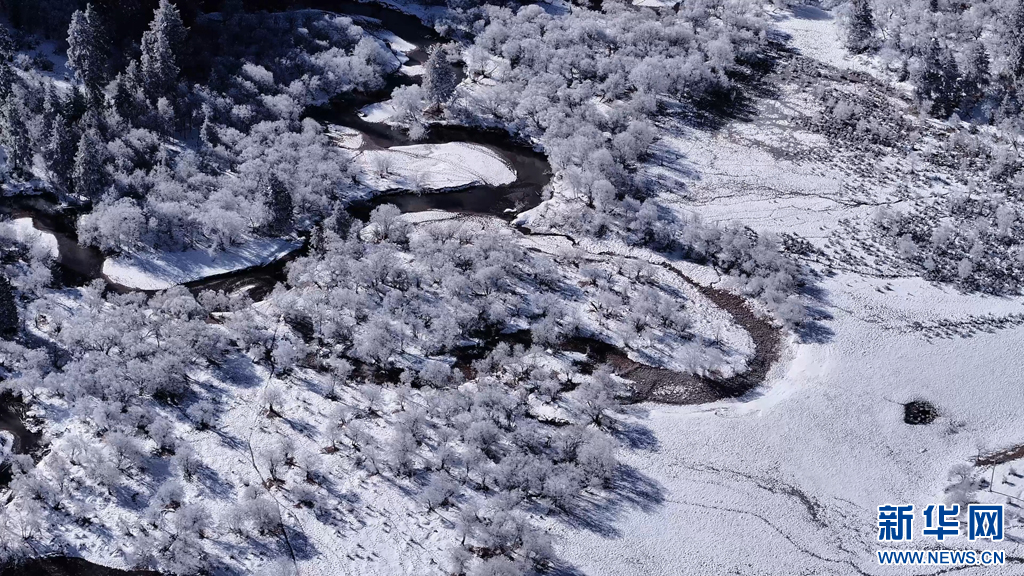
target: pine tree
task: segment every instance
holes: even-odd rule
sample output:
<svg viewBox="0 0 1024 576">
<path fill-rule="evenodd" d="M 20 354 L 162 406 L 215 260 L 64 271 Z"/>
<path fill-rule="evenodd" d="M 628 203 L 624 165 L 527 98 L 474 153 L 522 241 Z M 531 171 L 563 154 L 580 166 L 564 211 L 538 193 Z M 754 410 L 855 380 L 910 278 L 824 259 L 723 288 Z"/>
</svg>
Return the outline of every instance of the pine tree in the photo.
<svg viewBox="0 0 1024 576">
<path fill-rule="evenodd" d="M 211 119 L 212 113 L 208 106 L 204 106 L 204 120 L 200 130 L 200 139 L 205 148 L 212 148 L 220 144 L 218 133 Z"/>
<path fill-rule="evenodd" d="M 291 195 L 284 184 L 274 173 L 268 178 L 267 191 L 271 218 L 267 228 L 270 233 L 276 235 L 284 235 L 291 231 L 293 215 L 293 203 Z"/>
<path fill-rule="evenodd" d="M 1010 24 L 1007 33 L 1007 51 L 1009 75 L 1020 100 L 1024 101 L 1024 0 L 1018 0 L 1015 8 L 1010 17 Z"/>
<path fill-rule="evenodd" d="M 134 125 L 136 120 L 143 117 L 146 113 L 146 98 L 142 86 L 141 72 L 137 61 L 131 60 L 124 72 L 119 73 L 109 85 L 107 91 L 109 95 L 108 104 L 122 119 Z"/>
<path fill-rule="evenodd" d="M 0 101 L 5 100 L 12 95 L 15 78 L 13 71 L 9 63 L 5 62 L 0 62 Z"/>
<path fill-rule="evenodd" d="M 14 53 L 14 44 L 5 26 L 0 26 L 0 99 L 6 99 L 12 92 L 15 76 L 10 66 Z"/>
<path fill-rule="evenodd" d="M 428 101 L 433 105 L 439 105 L 447 103 L 452 97 L 459 81 L 455 68 L 448 61 L 448 50 L 443 46 L 436 46 L 431 51 L 425 66 L 423 86 Z"/>
<path fill-rule="evenodd" d="M 61 112 L 61 107 L 56 89 L 52 83 L 47 83 L 44 95 L 43 112 L 41 116 L 42 127 L 41 132 L 44 138 L 48 138 L 52 130 L 55 119 Z"/>
<path fill-rule="evenodd" d="M 931 111 L 936 117 L 947 118 L 955 110 L 962 100 L 962 87 L 960 81 L 959 69 L 953 56 L 948 49 L 943 47 L 935 36 L 930 41 L 922 58 L 922 66 L 919 72 L 915 75 L 914 82 L 919 101 L 930 101 L 932 105 Z"/>
<path fill-rule="evenodd" d="M 967 66 L 963 73 L 962 86 L 965 96 L 972 101 L 978 101 L 983 98 L 990 81 L 990 60 L 983 44 L 979 41 L 974 41 L 965 48 L 965 58 Z"/>
<path fill-rule="evenodd" d="M 183 49 L 187 33 L 176 7 L 167 0 L 161 1 L 148 30 L 143 34 L 141 63 L 143 82 L 147 95 L 154 102 L 160 98 L 170 96 L 176 86 L 179 73 L 177 58 Z"/>
<path fill-rule="evenodd" d="M 19 325 L 18 314 L 13 287 L 5 274 L 0 273 L 0 337 L 9 338 L 13 337 L 17 332 Z"/>
<path fill-rule="evenodd" d="M 108 45 L 105 28 L 100 16 L 90 3 L 84 12 L 78 10 L 74 13 L 68 33 L 68 64 L 75 73 L 76 77 L 83 83 L 89 106 L 98 106 L 102 97 L 102 87 L 106 84 L 107 74 Z"/>
<path fill-rule="evenodd" d="M 95 200 L 102 195 L 105 185 L 105 175 L 99 148 L 97 135 L 87 131 L 80 138 L 72 172 L 72 182 L 75 193 L 82 196 Z"/>
<path fill-rule="evenodd" d="M 347 237 L 353 224 L 353 218 L 346 209 L 337 203 L 330 218 L 330 225 L 332 230 L 339 236 L 343 238 Z"/>
<path fill-rule="evenodd" d="M 20 103 L 18 97 L 12 93 L 4 100 L 0 114 L 2 118 L 2 131 L 3 143 L 7 152 L 8 162 L 13 174 L 26 179 L 31 175 L 32 155 L 29 139 L 28 131 L 23 118 Z"/>
<path fill-rule="evenodd" d="M 875 30 L 875 24 L 870 4 L 870 0 L 854 0 L 852 5 L 853 9 L 849 25 L 848 38 L 848 43 L 850 50 L 856 53 L 863 53 L 872 47 Z"/>
<path fill-rule="evenodd" d="M 52 123 L 49 141 L 44 150 L 44 158 L 53 183 L 60 189 L 66 190 L 70 188 L 72 174 L 75 164 L 75 140 L 73 131 L 68 120 L 62 115 L 58 115 Z"/>
<path fill-rule="evenodd" d="M 4 27 L 0 27 L 0 60 L 6 63 L 12 61 L 15 51 L 15 45 L 5 25 Z"/>
</svg>

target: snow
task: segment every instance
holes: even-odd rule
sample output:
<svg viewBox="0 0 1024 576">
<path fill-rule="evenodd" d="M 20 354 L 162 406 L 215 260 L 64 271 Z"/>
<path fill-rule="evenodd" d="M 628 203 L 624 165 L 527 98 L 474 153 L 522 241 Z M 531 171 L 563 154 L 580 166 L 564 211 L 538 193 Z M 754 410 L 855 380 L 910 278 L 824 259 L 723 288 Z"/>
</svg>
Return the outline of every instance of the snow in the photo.
<svg viewBox="0 0 1024 576">
<path fill-rule="evenodd" d="M 397 113 L 396 109 L 388 102 L 378 102 L 364 107 L 359 111 L 360 115 L 368 122 L 377 123 L 385 122 Z"/>
<path fill-rule="evenodd" d="M 327 134 L 335 144 L 343 148 L 355 150 L 361 148 L 364 143 L 364 138 L 362 133 L 355 129 L 343 126 L 331 124 L 327 128 Z"/>
<path fill-rule="evenodd" d="M 194 250 L 179 252 L 146 252 L 108 258 L 103 265 L 102 272 L 110 281 L 130 288 L 144 290 L 159 290 L 221 274 L 270 263 L 298 249 L 302 245 L 294 240 L 258 238 L 222 251 Z"/>
<path fill-rule="evenodd" d="M 360 177 L 363 184 L 380 191 L 400 189 L 407 190 L 441 190 L 461 188 L 474 185 L 500 186 L 514 182 L 517 178 L 514 169 L 495 151 L 485 146 L 470 143 L 452 142 L 453 143 L 397 146 L 382 150 L 364 150 L 355 159 L 364 170 Z"/>
<path fill-rule="evenodd" d="M 403 74 L 411 77 L 422 76 L 425 72 L 424 65 L 403 65 L 398 71 Z"/>
<path fill-rule="evenodd" d="M 795 6 L 790 10 L 775 13 L 776 27 L 790 35 L 790 45 L 802 53 L 811 56 L 824 63 L 843 69 L 874 74 L 880 74 L 880 68 L 876 62 L 867 56 L 851 54 L 845 47 L 843 33 L 836 23 L 836 15 L 814 5 Z"/>
<path fill-rule="evenodd" d="M 54 235 L 34 228 L 32 219 L 27 217 L 14 219 L 6 222 L 0 222 L 0 237 L 8 238 L 19 243 L 28 245 L 32 251 L 38 251 L 48 254 L 51 259 L 57 259 L 59 255 L 58 241 Z"/>
</svg>

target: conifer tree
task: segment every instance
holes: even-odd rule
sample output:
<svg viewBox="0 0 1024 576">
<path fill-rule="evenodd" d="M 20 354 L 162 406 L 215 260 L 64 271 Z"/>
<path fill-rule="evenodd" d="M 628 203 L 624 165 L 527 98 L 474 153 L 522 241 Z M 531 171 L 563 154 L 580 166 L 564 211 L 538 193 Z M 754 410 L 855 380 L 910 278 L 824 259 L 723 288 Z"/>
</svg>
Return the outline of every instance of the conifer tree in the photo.
<svg viewBox="0 0 1024 576">
<path fill-rule="evenodd" d="M 0 337 L 9 338 L 16 334 L 19 326 L 18 314 L 13 287 L 5 274 L 0 273 Z"/>
<path fill-rule="evenodd" d="M 219 137 L 211 118 L 212 113 L 208 106 L 204 106 L 204 120 L 200 130 L 200 140 L 206 148 L 212 148 L 216 146 L 220 143 Z"/>
<path fill-rule="evenodd" d="M 268 230 L 271 234 L 284 235 L 291 231 L 293 215 L 293 203 L 291 195 L 282 181 L 275 174 L 271 174 L 267 183 L 268 204 L 270 211 L 270 221 L 268 225 Z"/>
<path fill-rule="evenodd" d="M 72 172 L 75 165 L 75 143 L 74 133 L 68 120 L 59 113 L 52 123 L 49 139 L 44 149 L 44 158 L 53 183 L 58 187 L 64 190 L 68 190 L 71 184 Z"/>
<path fill-rule="evenodd" d="M 27 128 L 24 121 L 19 100 L 15 93 L 10 93 L 4 101 L 0 113 L 2 117 L 2 133 L 3 143 L 7 152 L 8 162 L 12 172 L 19 177 L 26 178 L 31 175 L 32 155 Z"/>
<path fill-rule="evenodd" d="M 87 97 L 87 103 L 90 107 L 97 106 L 101 102 L 102 88 L 106 83 L 107 75 L 108 44 L 105 28 L 100 16 L 90 3 L 84 11 L 75 11 L 68 32 L 68 64 L 82 83 Z"/>
<path fill-rule="evenodd" d="M 856 53 L 863 53 L 872 47 L 875 30 L 875 24 L 870 4 L 870 0 L 854 0 L 852 4 L 853 10 L 849 24 L 850 28 L 848 34 L 848 43 L 850 50 Z"/>
<path fill-rule="evenodd" d="M 1015 8 L 1010 16 L 1010 24 L 1007 33 L 1007 49 L 1009 75 L 1020 100 L 1024 101 L 1024 0 L 1017 0 Z"/>
<path fill-rule="evenodd" d="M 953 56 L 948 49 L 942 46 L 936 37 L 932 37 L 922 57 L 922 67 L 915 75 L 914 82 L 919 101 L 930 101 L 932 105 L 931 111 L 935 116 L 945 118 L 949 116 L 961 102 L 962 98 L 959 69 Z"/>
<path fill-rule="evenodd" d="M 431 51 L 425 67 L 423 86 L 428 101 L 433 105 L 439 105 L 447 103 L 451 98 L 458 84 L 458 79 L 455 69 L 448 61 L 448 50 L 443 46 L 436 46 Z"/>
<path fill-rule="evenodd" d="M 14 54 L 14 45 L 5 27 L 0 26 L 0 99 L 6 99 L 12 92 L 14 80 L 14 75 L 10 65 L 12 59 Z"/>
<path fill-rule="evenodd" d="M 160 98 L 170 96 L 176 86 L 179 72 L 177 59 L 183 48 L 187 32 L 176 7 L 167 0 L 161 0 L 148 30 L 143 34 L 142 41 L 141 69 L 144 87 L 147 95 L 154 102 Z"/>
<path fill-rule="evenodd" d="M 87 130 L 81 137 L 79 141 L 72 174 L 72 182 L 75 193 L 94 200 L 99 198 L 103 192 L 105 184 L 104 169 L 99 149 L 98 136 Z"/>
</svg>

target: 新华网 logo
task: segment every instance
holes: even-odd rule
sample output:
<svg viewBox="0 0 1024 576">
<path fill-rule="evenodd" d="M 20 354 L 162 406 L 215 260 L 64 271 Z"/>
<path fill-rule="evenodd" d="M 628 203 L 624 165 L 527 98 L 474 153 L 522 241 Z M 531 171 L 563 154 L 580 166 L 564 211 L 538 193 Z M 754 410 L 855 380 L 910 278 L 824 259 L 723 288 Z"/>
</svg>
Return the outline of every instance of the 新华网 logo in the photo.
<svg viewBox="0 0 1024 576">
<path fill-rule="evenodd" d="M 966 532 L 962 532 L 961 506 L 957 504 L 948 505 L 932 504 L 920 511 L 925 522 L 920 534 L 933 538 L 940 543 L 952 538 L 966 536 L 970 541 L 987 540 L 995 543 L 1004 539 L 1004 512 L 1002 504 L 971 504 L 967 507 Z M 877 554 L 880 564 L 911 565 L 1003 565 L 1005 552 L 997 550 L 953 550 L 940 548 L 931 550 L 879 550 Z M 915 505 L 884 505 L 878 506 L 878 541 L 883 542 L 908 542 L 914 539 Z"/>
</svg>

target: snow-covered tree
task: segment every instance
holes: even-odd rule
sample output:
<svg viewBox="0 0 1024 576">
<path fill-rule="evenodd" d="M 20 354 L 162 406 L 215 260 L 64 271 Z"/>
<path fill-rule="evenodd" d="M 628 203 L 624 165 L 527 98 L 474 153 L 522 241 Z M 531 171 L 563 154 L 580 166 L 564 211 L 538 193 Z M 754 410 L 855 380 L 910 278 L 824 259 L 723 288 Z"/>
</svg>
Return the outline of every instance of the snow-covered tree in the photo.
<svg viewBox="0 0 1024 576">
<path fill-rule="evenodd" d="M 69 123 L 62 114 L 58 114 L 51 124 L 49 136 L 43 155 L 52 181 L 61 189 L 66 190 L 70 189 L 72 180 L 76 154 L 74 133 Z"/>
<path fill-rule="evenodd" d="M 32 164 L 32 155 L 28 131 L 24 119 L 20 99 L 16 94 L 12 93 L 4 100 L 0 109 L 0 135 L 7 153 L 8 162 L 13 173 L 24 178 L 30 177 Z"/>
<path fill-rule="evenodd" d="M 850 7 L 851 11 L 849 18 L 847 44 L 854 53 L 862 53 L 873 47 L 874 36 L 876 29 L 870 0 L 853 0 Z"/>
<path fill-rule="evenodd" d="M 19 325 L 18 313 L 14 290 L 12 285 L 6 274 L 0 273 L 0 337 L 7 338 L 11 337 L 17 332 Z"/>
<path fill-rule="evenodd" d="M 267 229 L 269 233 L 280 236 L 291 232 L 294 215 L 294 210 L 292 196 L 284 182 L 275 174 L 271 173 L 268 177 L 265 186 L 265 194 L 270 213 L 270 218 L 267 224 Z"/>
<path fill-rule="evenodd" d="M 1006 41 L 1008 71 L 1017 92 L 1019 99 L 1024 100 L 1024 0 L 1017 0 L 1013 6 L 1012 12 L 1009 16 L 1009 25 L 1005 29 L 1007 33 Z"/>
<path fill-rule="evenodd" d="M 177 83 L 180 68 L 177 60 L 182 52 L 187 33 L 177 8 L 168 0 L 161 0 L 148 29 L 142 36 L 141 71 L 144 89 L 152 102 L 171 95 Z"/>
<path fill-rule="evenodd" d="M 428 59 L 424 67 L 423 86 L 428 101 L 433 105 L 443 105 L 451 99 L 458 84 L 458 77 L 455 68 L 448 60 L 449 56 L 447 48 L 441 44 L 431 49 Z"/>
<path fill-rule="evenodd" d="M 68 64 L 84 87 L 90 105 L 98 105 L 102 96 L 102 88 L 106 83 L 108 71 L 109 48 L 106 27 L 101 17 L 92 4 L 88 4 L 85 11 L 76 11 L 72 17 L 71 24 L 68 31 Z"/>
<path fill-rule="evenodd" d="M 71 180 L 75 193 L 94 200 L 98 200 L 105 190 L 107 180 L 104 169 L 99 141 L 99 135 L 86 131 L 80 138 L 75 156 Z"/>
</svg>

